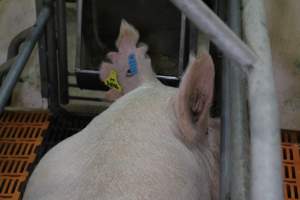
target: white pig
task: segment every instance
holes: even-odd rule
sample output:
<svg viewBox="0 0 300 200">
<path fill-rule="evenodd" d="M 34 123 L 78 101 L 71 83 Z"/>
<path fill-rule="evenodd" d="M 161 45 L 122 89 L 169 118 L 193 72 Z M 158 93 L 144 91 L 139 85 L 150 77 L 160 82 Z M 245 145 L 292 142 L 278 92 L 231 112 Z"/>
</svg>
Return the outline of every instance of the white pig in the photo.
<svg viewBox="0 0 300 200">
<path fill-rule="evenodd" d="M 138 32 L 130 25 L 123 20 L 117 42 L 118 52 L 112 52 L 108 56 L 113 63 L 103 63 L 101 69 L 101 79 L 106 80 L 114 69 L 117 75 L 115 79 L 122 90 L 113 89 L 107 93 L 108 98 L 112 99 L 120 97 L 108 109 L 92 120 L 88 126 L 78 133 L 58 144 L 45 155 L 36 168 L 30 178 L 24 196 L 24 200 L 165 200 L 218 200 L 219 158 L 219 147 L 218 122 L 209 118 L 209 109 L 212 101 L 214 78 L 214 66 L 211 58 L 207 52 L 196 58 L 191 56 L 189 65 L 182 79 L 179 89 L 164 86 L 156 79 L 152 71 L 150 58 L 146 54 L 147 46 L 136 47 L 139 37 Z M 136 75 L 128 75 L 129 64 L 128 55 L 135 55 L 137 71 Z"/>
</svg>

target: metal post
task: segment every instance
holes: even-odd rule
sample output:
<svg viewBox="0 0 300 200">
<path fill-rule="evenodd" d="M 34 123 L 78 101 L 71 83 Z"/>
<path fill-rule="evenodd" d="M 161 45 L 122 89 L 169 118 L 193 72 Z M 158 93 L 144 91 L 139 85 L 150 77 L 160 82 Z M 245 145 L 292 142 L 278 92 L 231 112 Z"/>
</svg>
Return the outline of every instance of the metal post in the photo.
<svg viewBox="0 0 300 200">
<path fill-rule="evenodd" d="M 57 22 L 57 29 L 58 39 L 57 37 L 58 45 L 58 60 L 59 68 L 58 66 L 59 75 L 58 80 L 59 78 L 59 91 L 60 103 L 63 104 L 67 104 L 69 99 L 68 98 L 69 95 L 68 90 L 68 63 L 67 58 L 68 60 L 67 48 L 66 17 L 66 1 L 64 0 L 56 0 L 57 13 L 55 13 Z"/>
<path fill-rule="evenodd" d="M 245 43 L 232 32 L 201 0 L 169 0 L 179 9 L 196 25 L 199 30 L 208 35 L 209 38 L 229 57 L 236 61 L 243 66 L 249 66 L 256 62 L 257 58 L 253 51 L 249 49 Z"/>
<path fill-rule="evenodd" d="M 229 78 L 230 79 L 229 86 L 229 103 L 231 104 L 230 109 L 231 136 L 230 140 L 231 156 L 230 171 L 231 169 L 230 178 L 230 182 L 226 184 L 230 184 L 230 200 L 245 200 L 249 199 L 249 166 L 249 134 L 248 122 L 247 97 L 247 78 L 245 73 L 241 70 L 241 66 L 234 62 L 228 60 L 227 65 L 225 68 L 228 68 Z M 228 24 L 231 29 L 241 38 L 241 0 L 228 0 Z"/>
<path fill-rule="evenodd" d="M 181 28 L 180 37 L 179 54 L 178 71 L 178 77 L 181 77 L 183 75 L 184 69 L 184 58 L 185 50 L 186 34 L 186 27 L 187 23 L 186 16 L 183 14 L 181 14 Z"/>
<path fill-rule="evenodd" d="M 251 181 L 250 194 L 252 200 L 283 200 L 283 193 L 281 167 L 281 149 L 279 125 L 279 116 L 272 67 L 269 39 L 267 33 L 265 25 L 265 17 L 263 1 L 259 0 L 244 0 L 244 10 L 243 14 L 245 39 L 250 46 L 255 52 L 255 54 L 222 23 L 200 0 L 171 0 L 189 19 L 195 23 L 200 30 L 205 31 L 222 51 L 242 66 L 247 65 L 253 66 L 250 70 L 248 75 L 249 91 L 250 114 L 251 146 Z"/>
<path fill-rule="evenodd" d="M 221 92 L 221 125 L 220 158 L 220 200 L 230 200 L 231 166 L 232 161 L 231 156 L 232 155 L 231 150 L 232 127 L 231 118 L 231 114 L 230 91 L 230 83 L 231 77 L 230 68 L 228 68 L 228 60 L 223 57 L 221 63 L 222 67 Z M 221 0 L 218 3 L 218 12 L 221 18 L 226 22 L 226 5 L 225 1 Z"/>
<path fill-rule="evenodd" d="M 57 113 L 60 109 L 59 95 L 58 70 L 58 62 L 56 32 L 55 30 L 56 26 L 55 22 L 55 18 L 51 17 L 48 22 L 46 29 L 46 34 L 47 42 L 46 40 L 47 48 L 47 62 L 48 70 L 47 68 L 48 80 L 48 102 L 49 108 L 52 113 Z M 50 7 L 53 14 L 54 17 L 55 15 L 55 11 L 56 13 L 54 2 L 50 1 L 49 2 L 49 7 Z"/>
<path fill-rule="evenodd" d="M 251 139 L 251 200 L 283 200 L 282 164 L 281 145 L 281 141 L 279 123 L 279 114 L 273 75 L 271 51 L 266 25 L 266 20 L 264 6 L 264 1 L 258 0 L 243 0 L 243 5 L 244 9 L 243 14 L 245 39 L 250 46 L 260 58 L 259 61 L 254 64 L 254 68 L 249 75 L 249 89 L 250 111 Z"/>
<path fill-rule="evenodd" d="M 44 7 L 41 11 L 33 28 L 31 34 L 28 39 L 24 42 L 24 47 L 19 54 L 15 63 L 13 64 L 6 77 L 2 84 L 2 86 L 0 89 L 0 113 L 2 113 L 7 102 L 13 90 L 13 89 L 17 82 L 19 77 L 25 66 L 31 54 L 36 43 L 40 37 L 50 16 L 50 10 L 48 7 Z"/>
<path fill-rule="evenodd" d="M 41 94 L 43 98 L 48 98 L 48 93 L 49 95 L 48 88 L 48 74 L 47 70 L 48 66 L 47 61 L 47 51 L 46 38 L 46 34 L 43 34 L 40 38 L 38 42 L 39 63 L 40 69 L 41 88 Z M 45 1 L 43 0 L 35 0 L 36 9 L 36 13 L 39 14 L 44 5 Z"/>
</svg>

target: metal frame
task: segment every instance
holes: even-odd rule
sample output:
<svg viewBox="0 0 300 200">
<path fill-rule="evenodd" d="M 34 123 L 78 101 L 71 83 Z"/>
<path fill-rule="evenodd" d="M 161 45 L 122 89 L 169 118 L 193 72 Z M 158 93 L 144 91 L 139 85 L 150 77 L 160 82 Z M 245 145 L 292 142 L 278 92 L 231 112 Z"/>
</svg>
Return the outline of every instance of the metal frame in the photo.
<svg viewBox="0 0 300 200">
<path fill-rule="evenodd" d="M 245 22 L 248 22 L 245 27 L 245 35 L 248 42 L 254 51 L 253 51 L 232 32 L 204 3 L 199 0 L 171 0 L 199 29 L 204 31 L 210 38 L 225 54 L 229 58 L 240 64 L 240 68 L 248 73 L 249 93 L 248 93 L 250 108 L 251 151 L 251 178 L 250 199 L 255 200 L 263 200 L 267 199 L 274 200 L 283 200 L 283 193 L 281 167 L 281 160 L 279 120 L 279 115 L 271 63 L 270 48 L 266 29 L 261 22 L 265 20 L 263 3 L 259 0 L 246 0 L 244 6 L 248 8 L 243 14 Z M 258 33 L 252 38 L 253 30 Z M 262 55 L 260 58 L 256 55 Z M 259 14 L 259 17 L 254 15 Z"/>
<path fill-rule="evenodd" d="M 56 26 L 57 34 L 58 60 L 59 66 L 58 70 L 59 88 L 60 89 L 59 93 L 60 103 L 66 105 L 64 104 L 68 104 L 69 100 L 68 81 L 68 63 L 67 58 L 68 60 L 67 47 L 67 40 L 66 19 L 66 0 L 56 0 L 57 15 L 56 16 Z"/>
<path fill-rule="evenodd" d="M 258 62 L 254 63 L 254 67 L 248 77 L 249 85 L 249 90 L 250 124 L 251 135 L 250 139 L 251 143 L 251 174 L 250 193 L 251 199 L 260 200 L 266 199 L 281 200 L 284 198 L 283 193 L 282 170 L 282 157 L 279 115 L 277 99 L 273 74 L 271 50 L 266 24 L 266 19 L 264 6 L 264 2 L 260 0 L 243 0 L 243 9 L 244 37 L 248 44 L 255 52 L 259 58 Z"/>
<path fill-rule="evenodd" d="M 169 0 L 182 11 L 185 16 L 195 24 L 197 28 L 205 33 L 225 54 L 231 60 L 235 61 L 240 65 L 236 65 L 232 69 L 238 68 L 241 71 L 245 71 L 248 76 L 248 83 L 249 87 L 248 94 L 250 109 L 251 151 L 251 175 L 250 200 L 279 200 L 283 199 L 283 192 L 281 172 L 281 157 L 279 123 L 279 116 L 272 72 L 271 55 L 267 32 L 261 21 L 265 21 L 263 2 L 260 0 L 244 0 L 244 10 L 243 14 L 245 39 L 251 47 L 251 49 L 237 36 L 200 0 Z M 58 67 L 66 66 L 66 61 L 63 57 L 66 53 L 64 40 L 65 30 L 63 29 L 58 33 L 56 27 L 64 27 L 62 19 L 55 20 L 56 8 L 63 9 L 62 2 L 58 0 L 56 6 L 52 0 L 45 0 L 43 6 L 40 10 L 36 24 L 33 28 L 30 36 L 26 41 L 23 48 L 16 59 L 4 81 L 0 90 L 0 113 L 2 113 L 6 103 L 37 41 L 40 39 L 40 60 L 43 82 L 47 78 L 46 87 L 43 83 L 43 95 L 49 97 L 49 106 L 51 110 L 55 110 L 60 107 L 62 101 L 57 98 L 62 90 L 58 81 L 65 81 L 58 77 L 58 70 L 64 74 L 67 69 L 58 69 Z M 239 93 L 231 99 L 238 113 L 243 113 L 243 104 L 237 106 L 237 102 L 243 102 L 244 97 L 242 93 Z M 230 72 L 237 84 L 241 72 L 237 71 Z M 239 92 L 241 88 L 235 88 L 229 83 L 229 89 Z M 62 38 L 59 44 L 57 42 L 57 32 Z M 235 131 L 240 130 L 241 127 L 235 126 Z M 234 144 L 239 144 L 242 140 L 241 138 Z M 57 52 L 57 44 L 61 52 Z M 224 119 L 231 116 L 226 115 Z M 62 10 L 58 11 L 63 15 Z M 255 29 L 255 35 L 252 33 Z M 243 178 L 238 175 L 237 178 Z M 45 35 L 41 36 L 44 31 Z"/>
<path fill-rule="evenodd" d="M 230 60 L 225 58 L 223 62 L 223 87 L 222 92 L 223 102 L 222 119 L 225 123 L 222 123 L 222 140 L 223 140 L 221 148 L 223 150 L 221 167 L 223 167 L 227 170 L 222 171 L 221 181 L 220 185 L 221 189 L 221 200 L 226 200 L 229 196 L 231 200 L 247 200 L 249 197 L 249 187 L 250 183 L 249 176 L 249 144 L 250 146 L 249 137 L 247 95 L 247 84 L 246 75 L 238 64 Z M 224 5 L 227 11 L 227 24 L 240 38 L 242 30 L 241 4 L 241 0 L 227 0 L 227 6 Z"/>
<path fill-rule="evenodd" d="M 188 33 L 187 28 L 190 28 L 188 20 L 187 20 L 185 15 L 182 14 L 181 17 L 181 23 L 180 21 L 181 27 L 178 57 L 179 57 L 178 70 L 178 75 L 175 76 L 157 75 L 157 78 L 162 82 L 170 86 L 178 86 L 182 75 L 183 76 L 185 60 L 186 62 L 185 54 L 188 49 L 186 49 L 186 37 Z M 82 69 L 82 63 L 80 63 L 81 59 L 80 58 L 82 47 L 82 16 L 84 0 L 78 0 L 77 3 L 77 41 L 76 62 L 76 68 L 75 66 L 76 73 L 87 74 L 99 74 L 99 71 L 95 70 L 90 70 Z M 97 38 L 98 36 L 96 36 L 96 42 L 98 45 L 103 47 L 105 46 L 102 42 L 100 38 Z M 95 20 L 95 12 L 93 9 L 93 20 Z M 95 36 L 95 33 L 97 35 L 97 29 L 93 31 Z M 197 38 L 191 37 L 189 37 L 195 39 Z M 83 67 L 87 67 L 89 66 L 85 66 Z M 94 25 L 95 27 L 95 22 Z M 194 42 L 195 43 L 196 39 Z"/>
<path fill-rule="evenodd" d="M 6 104 L 8 100 L 11 95 L 12 91 L 16 84 L 18 79 L 26 64 L 32 52 L 35 45 L 42 34 L 49 18 L 50 18 L 50 11 L 49 7 L 45 6 L 41 11 L 38 17 L 35 25 L 32 30 L 31 34 L 24 44 L 24 47 L 19 54 L 15 62 L 11 67 L 1 86 L 0 91 L 0 113 L 2 113 Z"/>
</svg>

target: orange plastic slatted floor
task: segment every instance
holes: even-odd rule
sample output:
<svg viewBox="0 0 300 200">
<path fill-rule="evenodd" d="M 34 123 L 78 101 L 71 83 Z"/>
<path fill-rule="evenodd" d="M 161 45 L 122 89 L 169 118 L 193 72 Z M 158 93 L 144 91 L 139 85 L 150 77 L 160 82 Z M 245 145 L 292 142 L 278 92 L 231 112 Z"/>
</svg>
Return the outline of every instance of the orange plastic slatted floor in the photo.
<svg viewBox="0 0 300 200">
<path fill-rule="evenodd" d="M 42 143 L 44 131 L 46 131 L 49 125 L 49 115 L 44 112 L 5 112 L 0 118 L 0 199 L 13 200 L 18 200 L 20 197 L 20 190 L 21 184 L 27 180 L 29 174 L 27 170 L 29 165 L 35 160 L 37 147 Z M 282 133 L 283 168 L 284 180 L 284 186 L 285 200 L 296 200 L 300 199 L 300 132 L 294 131 L 283 130 Z"/>
<path fill-rule="evenodd" d="M 20 198 L 20 188 L 22 183 L 27 180 L 29 174 L 27 170 L 30 164 L 35 160 L 37 148 L 41 143 L 43 138 L 42 135 L 49 125 L 49 115 L 44 112 L 6 112 L 0 116 L 0 199 L 17 200 Z"/>
<path fill-rule="evenodd" d="M 300 133 L 299 131 L 295 131 L 283 130 L 282 133 L 282 144 L 283 164 L 284 186 L 285 199 L 288 200 L 296 200 L 300 199 L 300 144 Z"/>
</svg>

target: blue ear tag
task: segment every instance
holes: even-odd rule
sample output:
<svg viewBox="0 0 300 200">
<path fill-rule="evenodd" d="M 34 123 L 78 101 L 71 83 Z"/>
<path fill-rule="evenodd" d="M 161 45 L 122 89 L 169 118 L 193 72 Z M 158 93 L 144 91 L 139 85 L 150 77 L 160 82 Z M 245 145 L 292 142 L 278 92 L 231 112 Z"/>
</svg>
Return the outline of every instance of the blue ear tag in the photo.
<svg viewBox="0 0 300 200">
<path fill-rule="evenodd" d="M 131 54 L 128 56 L 128 60 L 129 70 L 127 72 L 127 76 L 133 76 L 137 74 L 138 72 L 137 67 L 137 63 L 136 59 L 135 54 Z"/>
</svg>

